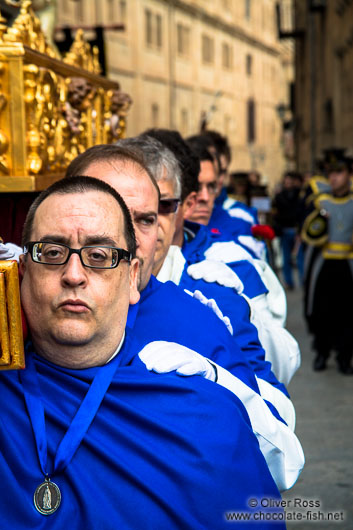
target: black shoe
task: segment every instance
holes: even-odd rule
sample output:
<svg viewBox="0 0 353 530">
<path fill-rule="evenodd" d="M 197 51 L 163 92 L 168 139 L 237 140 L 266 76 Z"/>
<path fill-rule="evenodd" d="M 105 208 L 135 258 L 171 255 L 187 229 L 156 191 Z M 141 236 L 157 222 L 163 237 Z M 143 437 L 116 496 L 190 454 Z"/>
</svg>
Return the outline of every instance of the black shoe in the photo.
<svg viewBox="0 0 353 530">
<path fill-rule="evenodd" d="M 326 369 L 327 368 L 326 363 L 326 358 L 321 355 L 316 355 L 318 356 L 314 359 L 313 366 L 313 370 L 316 371 L 322 371 Z"/>
<path fill-rule="evenodd" d="M 350 364 L 350 362 L 342 360 L 337 360 L 338 366 L 338 371 L 345 375 L 353 375 L 353 368 Z"/>
</svg>

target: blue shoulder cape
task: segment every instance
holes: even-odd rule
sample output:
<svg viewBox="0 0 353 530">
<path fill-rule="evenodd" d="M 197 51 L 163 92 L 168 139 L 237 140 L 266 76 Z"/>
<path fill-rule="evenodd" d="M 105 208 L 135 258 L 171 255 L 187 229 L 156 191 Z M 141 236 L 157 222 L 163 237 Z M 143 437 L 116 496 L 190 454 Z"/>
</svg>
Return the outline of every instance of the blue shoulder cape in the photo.
<svg viewBox="0 0 353 530">
<path fill-rule="evenodd" d="M 194 350 L 217 363 L 235 375 L 256 392 L 259 393 L 258 386 L 251 367 L 240 348 L 223 323 L 211 310 L 185 293 L 182 289 L 171 282 L 162 283 L 152 276 L 147 286 L 141 293 L 140 302 L 134 306 L 130 306 L 127 324 L 133 331 L 145 344 L 157 340 L 163 340 L 175 342 Z"/>
<path fill-rule="evenodd" d="M 104 529 L 188 530 L 229 528 L 227 513 L 244 512 L 250 520 L 238 525 L 245 528 L 258 528 L 258 523 L 253 522 L 260 509 L 248 507 L 249 498 L 281 499 L 251 429 L 245 410 L 237 398 L 222 387 L 196 376 L 185 378 L 172 374 L 158 375 L 147 371 L 137 356 L 140 347 L 127 338 L 121 351 L 111 362 L 117 365 L 114 378 L 94 419 L 67 468 L 51 478 L 61 488 L 62 503 L 55 513 L 45 516 L 37 512 L 33 503 L 34 490 L 43 480 L 38 461 L 32 428 L 28 417 L 18 372 L 1 371 L 0 444 L 0 516 L 1 528 L 21 530 L 36 529 L 71 530 Z M 27 354 L 34 357 L 45 414 L 49 464 L 51 464 L 58 444 L 71 421 L 97 370 L 106 367 L 77 370 L 63 368 L 46 361 L 27 348 Z M 274 528 L 273 522 L 262 521 L 261 528 Z M 277 518 L 283 519 L 283 511 L 274 509 Z M 281 522 L 276 528 L 286 528 Z"/>
<path fill-rule="evenodd" d="M 185 233 L 184 243 L 182 249 L 182 253 L 189 264 L 196 263 L 205 259 L 204 253 L 215 243 L 220 242 L 227 242 L 234 239 L 226 233 L 224 234 L 219 231 L 213 233 L 208 227 L 187 221 L 184 223 Z M 244 294 L 251 299 L 257 296 L 268 292 L 268 291 L 254 265 L 247 260 L 242 260 L 226 264 L 238 275 L 244 286 Z M 243 247 L 251 254 L 252 252 L 247 247 Z M 243 245 L 235 238 L 237 244 Z"/>
<path fill-rule="evenodd" d="M 290 397 L 284 385 L 280 383 L 272 371 L 272 367 L 271 363 L 265 360 L 265 352 L 259 340 L 257 329 L 250 321 L 249 314 L 249 306 L 245 299 L 237 293 L 234 289 L 220 285 L 216 283 L 210 283 L 201 279 L 197 280 L 188 275 L 187 270 L 188 263 L 187 262 L 180 280 L 179 287 L 186 289 L 192 292 L 199 290 L 209 299 L 214 299 L 224 316 L 228 316 L 233 328 L 233 335 L 235 340 L 241 349 L 254 371 L 256 376 L 268 382 L 279 389 L 288 397 Z"/>
</svg>

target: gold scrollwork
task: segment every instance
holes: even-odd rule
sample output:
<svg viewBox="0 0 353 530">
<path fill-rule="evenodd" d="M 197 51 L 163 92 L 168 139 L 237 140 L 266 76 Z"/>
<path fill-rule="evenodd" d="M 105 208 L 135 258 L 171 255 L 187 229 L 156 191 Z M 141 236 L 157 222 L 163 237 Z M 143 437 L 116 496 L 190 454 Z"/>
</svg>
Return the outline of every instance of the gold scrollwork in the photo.
<svg viewBox="0 0 353 530">
<path fill-rule="evenodd" d="M 5 153 L 8 151 L 9 143 L 8 139 L 1 126 L 0 131 L 0 170 L 3 174 L 7 175 L 9 172 L 9 166 L 8 159 Z M 3 91 L 3 77 L 5 66 L 3 62 L 0 62 L 0 125 L 2 122 L 2 115 L 7 103 L 7 99 Z"/>
<path fill-rule="evenodd" d="M 31 0 L 20 0 L 20 12 L 11 27 L 6 27 L 5 20 L 0 14 L 0 184 L 4 188 L 19 191 L 24 182 L 26 187 L 22 190 L 41 189 L 62 176 L 68 164 L 80 153 L 92 145 L 113 142 L 125 135 L 127 113 L 131 104 L 130 97 L 120 91 L 118 83 L 100 76 L 101 69 L 98 58 L 98 49 L 89 45 L 82 30 L 78 30 L 71 48 L 64 58 L 59 57 L 58 53 L 47 41 L 33 10 Z"/>
</svg>

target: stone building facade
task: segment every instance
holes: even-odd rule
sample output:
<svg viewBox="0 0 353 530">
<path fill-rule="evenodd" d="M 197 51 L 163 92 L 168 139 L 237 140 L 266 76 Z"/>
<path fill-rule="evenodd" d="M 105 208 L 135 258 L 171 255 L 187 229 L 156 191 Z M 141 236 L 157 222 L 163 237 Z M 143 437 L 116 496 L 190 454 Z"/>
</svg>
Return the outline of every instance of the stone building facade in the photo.
<svg viewBox="0 0 353 530">
<path fill-rule="evenodd" d="M 353 15 L 353 0 L 295 0 L 295 28 L 298 35 L 296 39 L 296 58 L 295 62 L 296 78 L 295 91 L 296 121 L 295 134 L 298 169 L 308 170 L 315 166 L 315 161 L 321 157 L 323 148 L 344 147 L 350 149 L 353 155 Z"/>
<path fill-rule="evenodd" d="M 278 112 L 280 104 L 287 105 L 289 94 L 288 86 L 293 77 L 293 57 L 288 47 L 278 40 L 275 13 L 275 0 L 97 0 L 58 0 L 58 25 L 96 24 L 107 26 L 113 23 L 123 23 L 124 31 L 105 30 L 105 47 L 108 77 L 119 81 L 123 90 L 129 93 L 134 101 L 129 117 L 127 135 L 134 135 L 151 126 L 176 128 L 185 136 L 198 133 L 202 117 L 207 116 L 208 127 L 219 130 L 229 138 L 233 153 L 232 170 L 258 169 L 270 187 L 279 180 L 288 162 L 284 155 L 282 122 Z"/>
</svg>

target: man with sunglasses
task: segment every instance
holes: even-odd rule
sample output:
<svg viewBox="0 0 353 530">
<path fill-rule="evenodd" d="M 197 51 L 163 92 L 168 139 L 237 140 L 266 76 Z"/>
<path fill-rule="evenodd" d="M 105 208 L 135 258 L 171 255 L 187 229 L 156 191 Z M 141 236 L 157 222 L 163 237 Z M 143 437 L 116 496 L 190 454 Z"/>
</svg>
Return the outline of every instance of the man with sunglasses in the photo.
<svg viewBox="0 0 353 530">
<path fill-rule="evenodd" d="M 0 371 L 2 405 L 0 409 L 0 438 L 1 460 L 0 512 L 2 527 L 20 529 L 49 527 L 55 530 L 97 528 L 112 529 L 159 528 L 227 528 L 227 511 L 244 511 L 252 515 L 247 503 L 249 497 L 269 497 L 280 503 L 279 493 L 270 475 L 242 404 L 234 395 L 202 378 L 182 378 L 172 374 L 158 375 L 148 371 L 140 359 L 141 337 L 125 328 L 128 306 L 138 301 L 136 248 L 133 227 L 127 208 L 119 195 L 103 182 L 92 178 L 78 177 L 60 181 L 41 194 L 30 209 L 23 232 L 24 255 L 20 259 L 22 304 L 29 323 L 30 340 L 26 345 L 26 368 L 22 371 Z M 151 343 L 145 349 L 169 349 L 169 343 Z M 274 509 L 273 518 L 283 520 L 282 510 Z M 141 165 L 138 170 L 142 175 L 145 169 Z"/>
</svg>

